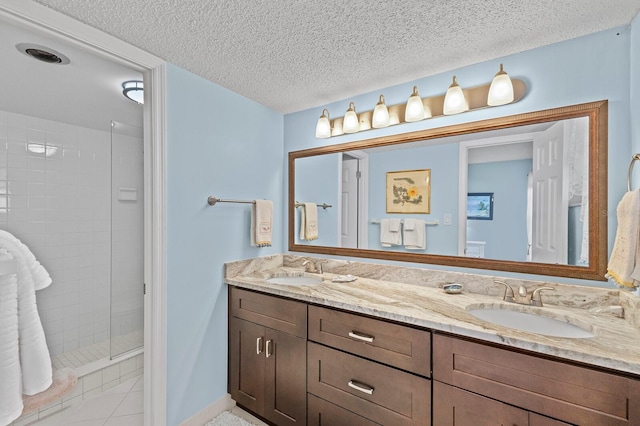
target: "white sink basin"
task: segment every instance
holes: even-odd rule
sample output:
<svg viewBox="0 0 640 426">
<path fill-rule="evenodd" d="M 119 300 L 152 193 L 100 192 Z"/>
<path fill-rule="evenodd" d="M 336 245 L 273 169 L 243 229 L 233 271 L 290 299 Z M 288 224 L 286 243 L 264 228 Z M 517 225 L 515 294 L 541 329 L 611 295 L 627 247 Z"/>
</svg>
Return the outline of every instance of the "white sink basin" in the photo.
<svg viewBox="0 0 640 426">
<path fill-rule="evenodd" d="M 507 309 L 487 308 L 471 308 L 467 312 L 480 319 L 495 324 L 519 330 L 548 336 L 570 338 L 588 338 L 595 337 L 593 333 L 561 319 L 556 319 L 534 314 Z"/>
<path fill-rule="evenodd" d="M 285 275 L 283 276 L 274 276 L 267 279 L 266 281 L 270 283 L 282 285 L 295 286 L 308 286 L 317 285 L 323 282 L 321 276 L 303 275 Z"/>
</svg>

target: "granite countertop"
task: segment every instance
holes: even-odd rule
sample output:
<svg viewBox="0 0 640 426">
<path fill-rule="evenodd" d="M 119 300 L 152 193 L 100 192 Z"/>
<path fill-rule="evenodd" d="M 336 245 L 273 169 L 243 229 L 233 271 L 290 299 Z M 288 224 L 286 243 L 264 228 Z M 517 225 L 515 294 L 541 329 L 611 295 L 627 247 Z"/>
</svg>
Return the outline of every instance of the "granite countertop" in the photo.
<svg viewBox="0 0 640 426">
<path fill-rule="evenodd" d="M 307 286 L 294 286 L 269 283 L 266 279 L 274 275 L 300 274 L 304 270 L 296 256 L 278 256 L 228 263 L 225 270 L 225 282 L 230 285 L 381 318 L 519 348 L 543 354 L 633 374 L 640 375 L 640 328 L 637 322 L 640 299 L 623 291 L 543 282 L 523 282 L 530 289 L 543 285 L 557 288 L 554 292 L 542 293 L 546 304 L 541 308 L 501 301 L 504 288 L 484 284 L 500 278 L 412 268 L 390 267 L 382 265 L 366 266 L 358 262 L 329 262 L 331 272 L 322 273 L 322 284 Z M 594 334 L 592 338 L 560 338 L 522 331 L 482 321 L 468 312 L 471 307 L 509 309 L 533 313 L 567 321 Z M 460 294 L 446 294 L 441 287 L 448 282 L 462 282 L 466 289 Z M 348 269 L 359 278 L 351 282 L 332 282 L 336 275 L 345 274 Z M 611 305 L 615 314 L 624 309 L 624 319 L 608 312 Z M 388 279 L 389 274 L 398 277 L 398 281 Z"/>
</svg>

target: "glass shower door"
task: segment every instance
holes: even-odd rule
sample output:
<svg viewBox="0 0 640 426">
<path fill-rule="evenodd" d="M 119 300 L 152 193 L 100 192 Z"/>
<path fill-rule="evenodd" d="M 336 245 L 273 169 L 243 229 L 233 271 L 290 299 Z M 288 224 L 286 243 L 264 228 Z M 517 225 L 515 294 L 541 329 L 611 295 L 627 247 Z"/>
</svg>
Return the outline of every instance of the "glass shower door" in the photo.
<svg viewBox="0 0 640 426">
<path fill-rule="evenodd" d="M 111 132 L 112 153 L 111 180 L 112 184 L 111 221 L 112 248 L 111 259 L 111 296 L 110 333 L 111 359 L 143 346 L 143 324 L 144 234 L 143 153 L 142 128 L 112 121 Z"/>
</svg>

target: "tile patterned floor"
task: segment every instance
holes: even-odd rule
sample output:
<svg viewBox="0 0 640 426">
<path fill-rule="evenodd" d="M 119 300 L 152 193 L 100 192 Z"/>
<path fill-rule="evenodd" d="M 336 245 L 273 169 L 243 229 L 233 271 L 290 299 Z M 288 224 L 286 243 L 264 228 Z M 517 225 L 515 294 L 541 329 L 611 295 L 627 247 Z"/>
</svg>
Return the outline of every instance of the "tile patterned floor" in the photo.
<svg viewBox="0 0 640 426">
<path fill-rule="evenodd" d="M 143 426 L 143 376 L 139 376 L 114 387 L 94 397 L 87 399 L 60 412 L 30 424 L 34 426 Z"/>
</svg>

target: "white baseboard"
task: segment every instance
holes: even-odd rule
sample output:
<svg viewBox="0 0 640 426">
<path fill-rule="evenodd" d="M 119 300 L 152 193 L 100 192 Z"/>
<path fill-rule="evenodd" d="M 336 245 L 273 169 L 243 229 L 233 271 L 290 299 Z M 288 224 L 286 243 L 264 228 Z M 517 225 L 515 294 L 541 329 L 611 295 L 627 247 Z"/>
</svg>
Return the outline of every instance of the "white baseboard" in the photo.
<svg viewBox="0 0 640 426">
<path fill-rule="evenodd" d="M 226 394 L 226 395 L 212 403 L 199 412 L 195 414 L 181 423 L 180 426 L 200 426 L 204 425 L 223 411 L 231 410 L 236 405 L 235 401 L 231 398 L 230 394 Z"/>
</svg>

